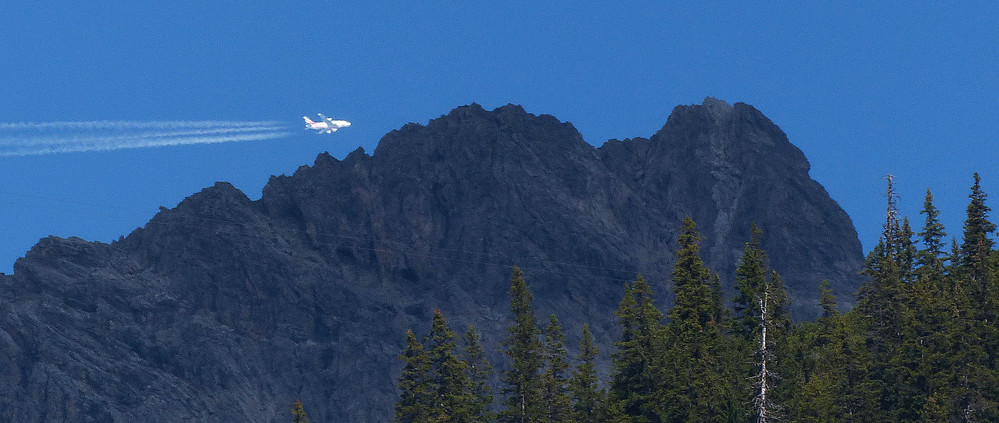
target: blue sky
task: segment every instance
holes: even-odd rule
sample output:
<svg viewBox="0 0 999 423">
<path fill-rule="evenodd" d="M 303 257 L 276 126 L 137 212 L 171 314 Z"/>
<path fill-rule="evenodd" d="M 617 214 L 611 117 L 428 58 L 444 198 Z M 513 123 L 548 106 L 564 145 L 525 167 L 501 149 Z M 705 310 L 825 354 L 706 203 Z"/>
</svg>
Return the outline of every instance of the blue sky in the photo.
<svg viewBox="0 0 999 423">
<path fill-rule="evenodd" d="M 144 224 L 162 206 L 172 207 L 185 197 L 219 180 L 229 181 L 255 199 L 271 174 L 289 174 L 324 150 L 340 158 L 359 146 L 371 153 L 382 135 L 409 122 L 423 123 L 460 105 L 476 102 L 489 109 L 513 102 L 536 114 L 547 113 L 574 124 L 590 144 L 600 145 L 609 138 L 648 137 L 661 127 L 674 105 L 699 103 L 707 96 L 754 105 L 781 127 L 812 162 L 811 174 L 852 217 L 866 249 L 875 244 L 883 214 L 883 174 L 896 174 L 903 212 L 918 222 L 925 188 L 932 188 L 950 234 L 959 235 L 973 172 L 980 171 L 986 192 L 999 199 L 999 4 L 993 1 L 968 1 L 947 5 L 920 2 L 795 2 L 775 7 L 729 1 L 690 5 L 635 1 L 621 7 L 609 2 L 571 1 L 529 2 L 229 2 L 90 2 L 44 1 L 5 3 L 0 22 L 0 122 L 119 120 L 278 120 L 296 129 L 295 135 L 275 140 L 0 158 L 0 271 L 10 272 L 14 260 L 45 235 L 72 236 L 108 242 Z M 327 137 L 298 130 L 302 115 L 319 112 L 353 121 L 352 127 Z"/>
</svg>

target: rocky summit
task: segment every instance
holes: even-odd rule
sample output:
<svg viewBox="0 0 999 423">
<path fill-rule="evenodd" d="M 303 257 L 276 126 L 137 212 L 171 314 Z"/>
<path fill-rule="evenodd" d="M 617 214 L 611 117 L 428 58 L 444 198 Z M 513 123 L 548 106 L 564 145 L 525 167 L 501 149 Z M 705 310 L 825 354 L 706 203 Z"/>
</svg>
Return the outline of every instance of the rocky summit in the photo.
<svg viewBox="0 0 999 423">
<path fill-rule="evenodd" d="M 391 417 L 406 330 L 427 334 L 433 309 L 441 309 L 457 332 L 474 323 L 496 367 L 506 366 L 497 350 L 510 316 L 507 295 L 512 265 L 524 269 L 540 316 L 556 313 L 566 330 L 572 355 L 583 323 L 591 324 L 606 363 L 617 329 L 613 314 L 626 284 L 641 271 L 655 287 L 663 309 L 670 305 L 670 271 L 682 218 L 692 216 L 703 236 L 702 257 L 721 278 L 727 297 L 733 294 L 734 272 L 754 222 L 763 230 L 762 244 L 791 293 L 797 320 L 817 316 L 818 283 L 828 280 L 845 305 L 861 282 L 862 250 L 849 217 L 808 174 L 809 162 L 776 125 L 753 107 L 708 98 L 703 104 L 675 107 L 662 129 L 649 138 L 612 140 L 597 149 L 584 141 L 573 125 L 511 105 L 488 111 L 475 104 L 458 108 L 425 125 L 409 124 L 384 136 L 372 156 L 359 149 L 340 161 L 325 153 L 290 176 L 272 177 L 257 202 L 227 183 L 218 183 L 157 214 L 149 223 L 113 244 L 58 238 L 45 238 L 15 263 L 13 275 L 0 276 L 0 420 L 25 422 L 202 421 L 288 422 L 291 403 L 300 398 L 313 421 L 387 421 Z"/>
</svg>

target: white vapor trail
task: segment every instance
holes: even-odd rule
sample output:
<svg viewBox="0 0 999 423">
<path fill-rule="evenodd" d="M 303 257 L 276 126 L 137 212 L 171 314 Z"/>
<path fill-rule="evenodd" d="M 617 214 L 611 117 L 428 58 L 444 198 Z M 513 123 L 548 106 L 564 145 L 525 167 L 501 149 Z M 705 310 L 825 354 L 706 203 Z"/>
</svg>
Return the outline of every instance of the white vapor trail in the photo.
<svg viewBox="0 0 999 423">
<path fill-rule="evenodd" d="M 0 123 L 0 157 L 94 151 L 109 151 L 123 149 L 263 140 L 281 138 L 292 134 L 288 127 L 274 121 L 241 122 L 237 121 L 157 121 L 148 122 L 126 121 L 83 121 L 79 122 Z"/>
<path fill-rule="evenodd" d="M 232 128 L 239 127 L 252 127 L 280 125 L 278 121 L 56 121 L 52 122 L 34 122 L 0 123 L 0 130 L 20 129 L 53 130 L 88 129 L 113 130 L 156 129 L 193 128 L 228 127 Z"/>
</svg>

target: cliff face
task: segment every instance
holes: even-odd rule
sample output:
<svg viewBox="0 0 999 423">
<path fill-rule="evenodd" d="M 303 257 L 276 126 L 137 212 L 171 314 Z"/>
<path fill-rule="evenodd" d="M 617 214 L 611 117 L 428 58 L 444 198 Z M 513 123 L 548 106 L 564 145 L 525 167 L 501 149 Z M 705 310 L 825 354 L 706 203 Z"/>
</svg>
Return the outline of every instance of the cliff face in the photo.
<svg viewBox="0 0 999 423">
<path fill-rule="evenodd" d="M 507 292 L 512 265 L 524 268 L 540 316 L 556 312 L 574 346 L 582 323 L 591 323 L 606 359 L 615 330 L 613 314 L 625 283 L 642 271 L 658 290 L 663 307 L 669 306 L 669 274 L 681 218 L 692 215 L 704 237 L 702 253 L 731 295 L 734 271 L 753 221 L 764 230 L 763 244 L 792 294 L 797 319 L 816 315 L 818 282 L 827 278 L 843 300 L 859 286 L 863 252 L 849 218 L 808 175 L 808 162 L 775 125 L 751 106 L 708 99 L 701 105 L 676 107 L 663 128 L 649 139 L 613 140 L 597 149 L 584 142 L 573 126 L 546 115 L 534 116 L 515 105 L 487 111 L 476 105 L 461 107 L 425 125 L 409 124 L 384 136 L 371 157 L 359 149 L 341 161 L 324 154 L 291 176 L 272 177 L 259 201 L 252 201 L 229 184 L 219 183 L 158 214 L 145 227 L 110 245 L 76 239 L 45 238 L 15 264 L 15 275 L 0 278 L 0 421 L 285 421 L 292 401 L 300 398 L 315 421 L 386 421 L 391 414 L 405 330 L 426 334 L 433 309 L 440 307 L 458 332 L 471 323 L 482 331 L 487 351 L 496 351 L 508 318 Z"/>
</svg>

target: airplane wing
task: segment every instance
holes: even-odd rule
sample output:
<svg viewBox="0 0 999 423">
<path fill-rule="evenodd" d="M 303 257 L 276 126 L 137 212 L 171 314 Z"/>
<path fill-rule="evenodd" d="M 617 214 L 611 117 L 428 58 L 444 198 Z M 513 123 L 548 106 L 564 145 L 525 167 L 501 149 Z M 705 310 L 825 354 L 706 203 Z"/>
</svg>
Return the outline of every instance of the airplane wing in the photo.
<svg viewBox="0 0 999 423">
<path fill-rule="evenodd" d="M 317 113 L 320 122 L 328 120 L 330 120 L 323 115 L 324 114 L 318 113 Z"/>
</svg>

